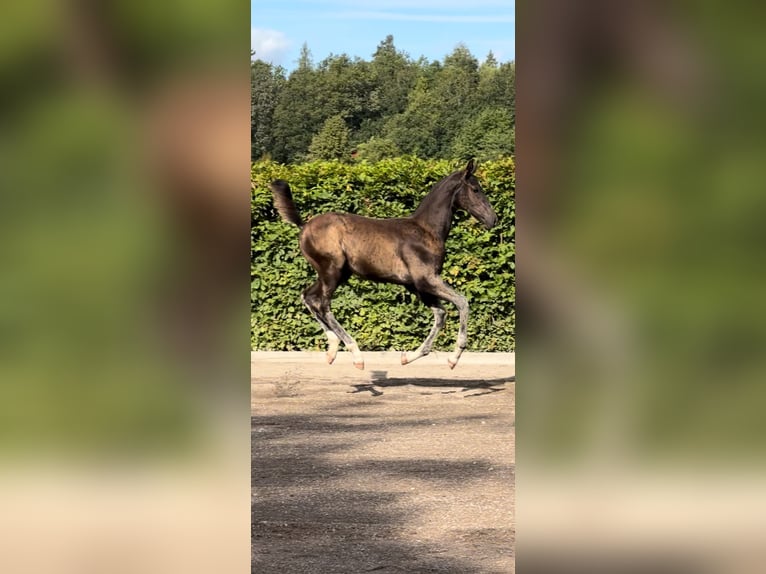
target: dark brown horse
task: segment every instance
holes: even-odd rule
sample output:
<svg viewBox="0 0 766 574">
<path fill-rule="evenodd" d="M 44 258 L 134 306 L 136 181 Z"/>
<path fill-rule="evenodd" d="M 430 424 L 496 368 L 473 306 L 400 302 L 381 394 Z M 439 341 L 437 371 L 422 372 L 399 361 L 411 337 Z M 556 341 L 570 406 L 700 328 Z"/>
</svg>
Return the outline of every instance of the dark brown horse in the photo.
<svg viewBox="0 0 766 574">
<path fill-rule="evenodd" d="M 318 280 L 303 292 L 302 300 L 322 327 L 328 339 L 327 361 L 333 363 L 341 340 L 351 352 L 354 364 L 359 370 L 364 368 L 363 357 L 355 341 L 338 322 L 329 307 L 334 290 L 353 274 L 370 280 L 400 284 L 417 295 L 434 313 L 434 325 L 420 347 L 414 351 L 402 353 L 401 362 L 407 364 L 429 353 L 436 337 L 443 325 L 445 312 L 440 301 L 452 302 L 459 311 L 460 327 L 455 349 L 447 360 L 451 368 L 455 367 L 467 341 L 468 304 L 465 298 L 445 283 L 440 276 L 445 256 L 445 241 L 450 231 L 454 212 L 463 208 L 489 229 L 496 224 L 497 218 L 474 174 L 475 166 L 472 159 L 463 170 L 458 170 L 437 183 L 410 217 L 377 219 L 342 213 L 327 213 L 316 216 L 304 224 L 296 208 L 287 181 L 275 180 L 271 185 L 275 206 L 284 220 L 301 227 L 300 246 L 302 253 L 318 274 Z"/>
</svg>

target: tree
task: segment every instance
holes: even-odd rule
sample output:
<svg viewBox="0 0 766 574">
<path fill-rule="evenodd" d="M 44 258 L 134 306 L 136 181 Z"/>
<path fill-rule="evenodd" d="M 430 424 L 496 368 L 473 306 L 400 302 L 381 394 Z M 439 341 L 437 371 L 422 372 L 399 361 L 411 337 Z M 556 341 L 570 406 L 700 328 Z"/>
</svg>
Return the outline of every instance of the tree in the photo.
<svg viewBox="0 0 766 574">
<path fill-rule="evenodd" d="M 497 61 L 491 49 L 487 55 L 484 62 L 482 64 L 480 69 L 496 69 L 498 65 Z"/>
<path fill-rule="evenodd" d="M 396 144 L 404 153 L 416 155 L 422 157 L 437 157 L 440 151 L 440 104 L 427 80 L 422 76 L 418 81 L 410 96 L 408 105 L 404 112 L 389 119 L 384 128 L 384 135 Z"/>
<path fill-rule="evenodd" d="M 480 73 L 480 80 L 478 88 L 478 99 L 482 108 L 493 107 L 502 107 L 509 111 L 515 123 L 515 62 L 504 63 L 499 66 L 491 66 L 486 62 L 481 66 Z"/>
<path fill-rule="evenodd" d="M 454 153 L 467 154 L 470 140 L 479 136 L 484 154 L 508 153 L 513 147 L 513 126 L 515 122 L 515 62 L 499 63 L 491 50 L 480 64 L 464 44 L 459 44 L 441 61 L 430 61 L 423 57 L 413 60 L 395 47 L 393 36 L 388 35 L 377 47 L 370 61 L 345 55 L 331 55 L 315 65 L 307 44 L 303 44 L 295 69 L 287 77 L 284 70 L 256 59 L 251 66 L 251 146 L 253 159 L 269 154 L 277 162 L 291 163 L 328 154 L 325 141 L 330 125 L 339 128 L 338 118 L 342 119 L 347 139 L 343 145 L 349 149 L 356 146 L 359 157 L 376 158 L 388 156 L 392 151 L 427 158 L 450 158 Z M 345 151 L 329 153 L 333 157 L 346 157 Z M 487 118 L 500 122 L 495 130 Z"/>
<path fill-rule="evenodd" d="M 347 160 L 350 158 L 349 140 L 349 130 L 344 119 L 341 115 L 336 115 L 327 119 L 324 123 L 321 130 L 313 137 L 309 149 L 309 160 L 330 160 L 334 159 Z"/>
<path fill-rule="evenodd" d="M 410 60 L 406 54 L 398 51 L 394 45 L 394 39 L 392 35 L 388 35 L 378 46 L 371 62 L 370 66 L 374 83 L 380 111 L 383 116 L 389 116 L 404 111 L 407 105 L 408 95 L 414 86 L 417 78 L 417 68 Z"/>
<path fill-rule="evenodd" d="M 378 46 L 369 65 L 365 62 L 369 81 L 367 111 L 359 123 L 352 124 L 352 139 L 357 142 L 364 142 L 375 136 L 381 136 L 385 122 L 391 117 L 404 111 L 407 105 L 409 95 L 417 80 L 419 73 L 419 66 L 411 61 L 406 53 L 398 51 L 394 45 L 393 36 L 388 35 Z"/>
<path fill-rule="evenodd" d="M 317 103 L 321 89 L 318 78 L 318 72 L 314 69 L 310 52 L 304 42 L 298 62 L 298 68 L 290 74 L 282 90 L 273 115 L 273 138 L 272 157 L 277 161 L 287 163 L 300 160 L 304 157 L 311 142 L 312 135 L 319 130 L 325 117 Z"/>
<path fill-rule="evenodd" d="M 298 61 L 298 70 L 313 70 L 313 61 L 311 51 L 310 51 L 306 42 L 305 41 L 302 45 Z"/>
<path fill-rule="evenodd" d="M 456 136 L 451 147 L 451 155 L 456 158 L 467 159 L 474 156 L 481 161 L 494 160 L 514 153 L 515 145 L 515 129 L 510 111 L 504 108 L 497 107 L 493 108 L 486 108 L 467 121 Z"/>
<path fill-rule="evenodd" d="M 436 98 L 439 103 L 439 110 L 441 129 L 439 136 L 441 143 L 438 154 L 442 157 L 448 157 L 450 144 L 465 123 L 471 119 L 480 107 L 478 95 L 479 75 L 479 65 L 477 60 L 463 44 L 458 44 L 451 54 L 444 58 L 444 65 L 437 77 L 434 88 Z"/>
<path fill-rule="evenodd" d="M 366 160 L 372 162 L 377 162 L 383 159 L 398 157 L 402 153 L 392 140 L 385 138 L 380 138 L 373 136 L 366 142 L 359 145 L 357 149 L 356 159 L 361 160 Z"/>
<path fill-rule="evenodd" d="M 402 151 L 424 157 L 446 157 L 450 155 L 450 144 L 465 122 L 474 115 L 478 105 L 477 88 L 479 81 L 478 62 L 463 44 L 459 44 L 449 56 L 445 57 L 444 65 L 430 64 L 423 63 L 422 73 L 410 95 L 407 107 L 403 113 L 396 116 L 387 122 L 385 132 L 398 146 Z"/>
<path fill-rule="evenodd" d="M 285 83 L 285 73 L 283 68 L 258 60 L 251 60 L 251 160 L 255 160 L 264 156 L 269 155 L 273 147 L 273 121 L 274 111 Z M 251 56 L 255 54 L 251 50 Z"/>
<path fill-rule="evenodd" d="M 335 115 L 342 115 L 351 131 L 358 130 L 364 121 L 379 114 L 379 108 L 376 100 L 373 96 L 374 87 L 368 63 L 358 58 L 353 60 L 348 56 L 343 54 L 338 56 L 332 55 L 321 62 L 317 68 L 318 78 L 321 87 L 318 94 L 318 100 L 314 103 L 321 109 L 324 116 L 323 120 Z"/>
</svg>

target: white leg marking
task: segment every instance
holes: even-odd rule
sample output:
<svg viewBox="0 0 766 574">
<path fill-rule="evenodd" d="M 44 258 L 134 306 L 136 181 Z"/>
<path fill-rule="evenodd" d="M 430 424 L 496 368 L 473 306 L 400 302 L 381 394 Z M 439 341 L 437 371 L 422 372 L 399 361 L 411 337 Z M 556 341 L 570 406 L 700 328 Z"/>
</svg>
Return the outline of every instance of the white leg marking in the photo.
<svg viewBox="0 0 766 574">
<path fill-rule="evenodd" d="M 403 365 L 408 364 L 427 354 L 423 352 L 423 345 L 416 350 L 402 353 L 401 361 Z"/>
<path fill-rule="evenodd" d="M 347 346 L 348 350 L 352 353 L 353 361 L 354 366 L 360 370 L 364 369 L 364 361 L 363 356 L 356 343 L 354 341 L 352 344 Z"/>
<path fill-rule="evenodd" d="M 328 364 L 332 364 L 336 358 L 339 347 L 340 340 L 334 332 L 327 330 L 325 333 L 327 337 L 328 341 L 328 349 L 326 355 Z"/>
</svg>

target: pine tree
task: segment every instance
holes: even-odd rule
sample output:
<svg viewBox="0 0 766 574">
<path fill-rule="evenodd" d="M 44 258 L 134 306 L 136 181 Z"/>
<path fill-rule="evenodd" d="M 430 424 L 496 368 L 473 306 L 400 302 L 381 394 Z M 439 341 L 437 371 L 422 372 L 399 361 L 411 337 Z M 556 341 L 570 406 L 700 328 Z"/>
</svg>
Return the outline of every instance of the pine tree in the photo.
<svg viewBox="0 0 766 574">
<path fill-rule="evenodd" d="M 321 130 L 313 137 L 309 149 L 309 154 L 308 158 L 311 160 L 331 160 L 335 159 L 344 160 L 350 159 L 349 138 L 349 130 L 344 119 L 341 115 L 336 115 L 327 119 L 324 123 Z"/>
</svg>

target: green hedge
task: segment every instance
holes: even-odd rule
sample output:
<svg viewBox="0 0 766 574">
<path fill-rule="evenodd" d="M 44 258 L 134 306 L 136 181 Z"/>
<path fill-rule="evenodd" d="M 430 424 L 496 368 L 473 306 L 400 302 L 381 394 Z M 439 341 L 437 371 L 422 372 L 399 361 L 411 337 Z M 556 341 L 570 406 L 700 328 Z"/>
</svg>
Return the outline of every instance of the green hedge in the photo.
<svg viewBox="0 0 766 574">
<path fill-rule="evenodd" d="M 292 165 L 284 165 L 266 161 L 252 164 L 251 285 L 251 346 L 259 350 L 319 350 L 325 347 L 325 336 L 300 299 L 301 292 L 316 279 L 314 271 L 301 255 L 298 244 L 299 228 L 280 220 L 274 209 L 268 183 L 277 177 L 290 182 L 296 204 L 303 218 L 330 211 L 350 212 L 373 217 L 396 217 L 410 215 L 436 181 L 462 166 L 464 162 L 404 157 L 377 162 L 349 164 L 321 161 Z M 462 212 L 458 214 L 447 242 L 447 255 L 443 272 L 443 279 L 467 297 L 470 306 L 468 351 L 509 351 L 515 348 L 515 173 L 513 157 L 479 164 L 478 176 L 499 218 L 499 224 L 488 232 L 474 219 Z M 432 313 L 402 286 L 379 284 L 354 277 L 336 292 L 332 304 L 334 314 L 364 350 L 403 350 L 416 348 L 426 336 L 432 323 Z M 447 314 L 445 327 L 436 342 L 435 349 L 452 349 L 457 334 L 458 316 L 453 304 L 445 304 Z"/>
</svg>

